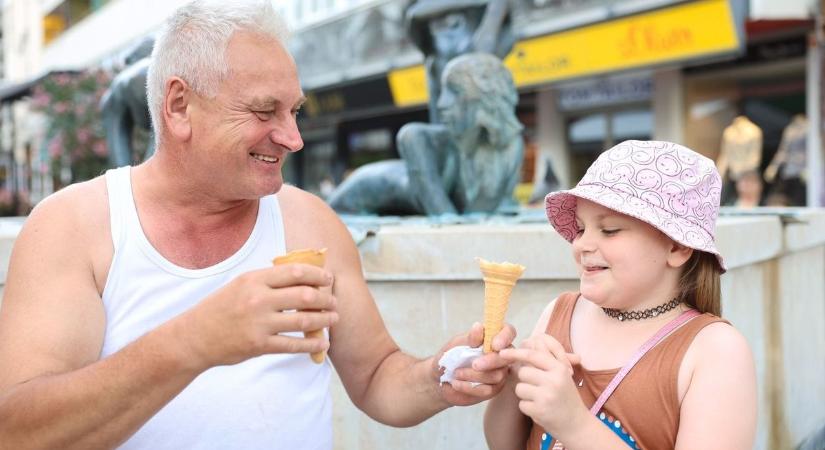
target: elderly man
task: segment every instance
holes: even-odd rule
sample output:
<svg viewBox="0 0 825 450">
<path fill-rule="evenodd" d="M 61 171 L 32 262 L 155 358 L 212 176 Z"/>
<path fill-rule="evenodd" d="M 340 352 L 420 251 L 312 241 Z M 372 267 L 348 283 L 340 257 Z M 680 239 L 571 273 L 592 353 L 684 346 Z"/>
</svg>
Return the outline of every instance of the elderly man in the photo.
<svg viewBox="0 0 825 450">
<path fill-rule="evenodd" d="M 0 448 L 240 448 L 331 449 L 330 363 L 314 364 L 307 353 L 329 350 L 329 357 L 353 402 L 374 419 L 393 426 L 412 426 L 452 405 L 469 405 L 491 397 L 501 389 L 506 369 L 496 353 L 488 354 L 460 372 L 453 386 L 438 384 L 437 356 L 446 349 L 459 344 L 481 345 L 480 325 L 447 343 L 436 357 L 419 360 L 401 352 L 387 332 L 363 278 L 358 253 L 345 227 L 323 201 L 294 187 L 284 186 L 281 173 L 285 158 L 303 146 L 294 118 L 304 100 L 293 60 L 283 47 L 282 26 L 268 0 L 240 2 L 193 2 L 175 13 L 156 42 L 148 77 L 149 102 L 157 141 L 157 152 L 144 164 L 109 171 L 105 176 L 64 189 L 37 205 L 15 243 L 0 321 Z M 291 249 L 328 247 L 326 270 L 303 264 L 272 266 L 270 259 Z M 516 332 L 508 326 L 495 339 L 494 350 L 509 346 Z M 304 338 L 300 332 L 328 327 L 328 337 Z"/>
</svg>

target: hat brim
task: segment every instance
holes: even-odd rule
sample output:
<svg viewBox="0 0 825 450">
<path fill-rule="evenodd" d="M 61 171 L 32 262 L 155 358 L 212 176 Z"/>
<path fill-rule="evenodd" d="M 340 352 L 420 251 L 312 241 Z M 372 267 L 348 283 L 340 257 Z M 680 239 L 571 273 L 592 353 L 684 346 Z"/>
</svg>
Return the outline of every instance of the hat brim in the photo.
<svg viewBox="0 0 825 450">
<path fill-rule="evenodd" d="M 459 0 L 450 2 L 438 1 L 430 1 L 416 2 L 409 7 L 406 13 L 406 17 L 410 20 L 425 20 L 433 17 L 442 15 L 448 12 L 457 11 L 469 8 L 484 7 L 488 4 L 486 0 Z"/>
<path fill-rule="evenodd" d="M 583 198 L 615 211 L 638 219 L 654 227 L 675 241 L 688 247 L 713 254 L 716 258 L 722 273 L 727 270 L 722 257 L 715 245 L 713 236 L 700 226 L 662 208 L 628 193 L 598 184 L 584 184 L 569 190 L 553 192 L 545 196 L 545 206 L 547 218 L 556 231 L 569 242 L 573 241 L 578 231 L 575 217 L 577 198 Z"/>
</svg>

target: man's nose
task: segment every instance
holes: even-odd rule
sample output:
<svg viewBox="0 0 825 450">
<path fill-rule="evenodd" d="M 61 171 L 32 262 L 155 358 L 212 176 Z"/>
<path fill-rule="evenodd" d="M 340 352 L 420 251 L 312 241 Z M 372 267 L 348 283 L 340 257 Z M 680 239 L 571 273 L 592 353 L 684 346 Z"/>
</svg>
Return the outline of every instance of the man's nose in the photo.
<svg viewBox="0 0 825 450">
<path fill-rule="evenodd" d="M 272 143 L 283 147 L 290 152 L 298 152 L 303 148 L 304 144 L 297 126 L 297 122 L 294 119 L 280 122 L 272 131 L 271 129 L 269 136 Z"/>
</svg>

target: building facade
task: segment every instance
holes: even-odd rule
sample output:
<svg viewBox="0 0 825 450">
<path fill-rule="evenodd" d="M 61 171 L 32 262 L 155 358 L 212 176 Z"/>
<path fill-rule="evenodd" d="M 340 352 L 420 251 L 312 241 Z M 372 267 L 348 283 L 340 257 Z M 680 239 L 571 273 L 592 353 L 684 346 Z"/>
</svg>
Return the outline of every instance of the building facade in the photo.
<svg viewBox="0 0 825 450">
<path fill-rule="evenodd" d="M 794 117 L 805 115 L 813 125 L 820 114 L 821 53 L 814 20 L 820 6 L 816 0 L 689 0 L 512 0 L 510 17 L 519 40 L 504 62 L 512 71 L 520 93 L 519 116 L 525 126 L 526 149 L 519 197 L 523 201 L 540 198 L 543 189 L 574 185 L 598 152 L 625 139 L 663 139 L 681 142 L 714 159 L 720 158 L 724 131 L 736 117 L 745 116 L 762 129 L 763 140 L 757 172 L 763 174 L 779 151 L 783 133 Z M 294 31 L 289 47 L 296 58 L 308 101 L 299 120 L 307 147 L 287 166 L 289 180 L 312 191 L 324 193 L 357 167 L 369 162 L 398 156 L 394 140 L 398 128 L 411 121 L 427 121 L 427 93 L 420 51 L 408 39 L 404 13 L 413 0 L 273 0 Z M 52 70 L 80 69 L 105 64 L 154 29 L 185 0 L 6 0 L 3 4 L 5 83 L 20 83 Z M 805 144 L 804 204 L 816 204 L 822 193 L 822 166 L 820 130 L 810 129 Z M 14 142 L 3 146 L 3 151 L 20 153 L 29 137 L 17 132 Z M 25 120 L 25 106 L 15 107 L 16 124 Z"/>
</svg>

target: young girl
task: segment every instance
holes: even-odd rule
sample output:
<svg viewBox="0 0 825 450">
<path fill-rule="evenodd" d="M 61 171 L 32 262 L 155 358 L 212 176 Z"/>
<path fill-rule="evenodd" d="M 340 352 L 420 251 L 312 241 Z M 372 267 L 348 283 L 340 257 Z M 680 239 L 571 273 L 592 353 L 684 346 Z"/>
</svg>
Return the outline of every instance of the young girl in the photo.
<svg viewBox="0 0 825 450">
<path fill-rule="evenodd" d="M 573 256 L 580 275 L 580 293 L 564 293 L 548 305 L 530 337 L 517 349 L 502 350 L 500 355 L 513 363 L 506 388 L 487 406 L 484 425 L 490 449 L 686 449 L 751 449 L 754 440 L 756 417 L 756 388 L 754 363 L 746 340 L 728 323 L 720 318 L 720 275 L 726 268 L 714 241 L 715 222 L 718 215 L 721 179 L 712 161 L 680 145 L 664 142 L 626 141 L 601 154 L 574 189 L 549 194 L 546 199 L 547 218 L 556 230 L 572 244 Z"/>
</svg>

